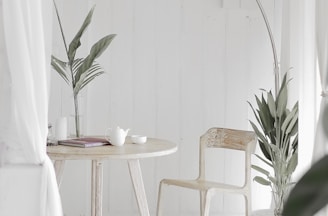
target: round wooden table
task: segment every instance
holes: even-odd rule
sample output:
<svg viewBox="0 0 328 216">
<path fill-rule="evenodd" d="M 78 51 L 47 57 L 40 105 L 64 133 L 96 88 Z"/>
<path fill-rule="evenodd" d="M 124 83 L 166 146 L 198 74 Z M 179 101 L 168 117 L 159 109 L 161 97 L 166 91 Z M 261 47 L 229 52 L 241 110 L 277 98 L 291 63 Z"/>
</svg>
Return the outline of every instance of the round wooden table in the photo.
<svg viewBox="0 0 328 216">
<path fill-rule="evenodd" d="M 57 180 L 59 187 L 61 182 L 65 163 L 65 160 L 92 160 L 92 174 L 91 187 L 92 191 L 91 202 L 91 216 L 102 216 L 102 200 L 103 178 L 103 161 L 109 159 L 122 159 L 127 160 L 131 179 L 133 184 L 134 190 L 138 204 L 140 215 L 145 216 L 149 216 L 149 210 L 140 167 L 139 159 L 153 157 L 157 157 L 171 154 L 177 151 L 177 146 L 175 143 L 165 140 L 153 138 L 148 138 L 146 144 L 132 144 L 130 137 L 127 137 L 125 144 L 122 146 L 116 146 L 108 145 L 96 147 L 82 148 L 62 145 L 50 146 L 47 147 L 47 152 L 49 156 L 54 162 Z"/>
</svg>

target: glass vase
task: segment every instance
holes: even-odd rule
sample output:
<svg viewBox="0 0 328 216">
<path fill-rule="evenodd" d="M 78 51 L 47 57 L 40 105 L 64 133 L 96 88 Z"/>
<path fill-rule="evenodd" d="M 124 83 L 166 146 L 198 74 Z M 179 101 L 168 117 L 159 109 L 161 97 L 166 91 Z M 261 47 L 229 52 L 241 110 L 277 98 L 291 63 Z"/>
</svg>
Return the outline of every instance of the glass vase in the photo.
<svg viewBox="0 0 328 216">
<path fill-rule="evenodd" d="M 84 136 L 84 116 L 82 115 L 75 115 L 73 114 L 69 116 L 69 137 L 74 138 L 79 138 Z"/>
<path fill-rule="evenodd" d="M 78 95 L 74 95 L 73 98 L 73 106 L 72 113 L 69 118 L 69 128 L 70 137 L 75 137 L 80 138 L 78 137 L 83 137 L 84 131 L 84 116 L 83 111 L 84 101 L 82 96 Z"/>
<path fill-rule="evenodd" d="M 291 178 L 289 175 L 278 178 L 280 177 L 276 175 L 277 181 L 281 182 L 280 183 L 279 185 L 275 185 L 273 186 L 274 192 L 273 191 L 274 206 L 273 211 L 274 209 L 274 216 L 282 216 L 282 214 L 285 202 L 286 201 L 290 191 Z"/>
</svg>

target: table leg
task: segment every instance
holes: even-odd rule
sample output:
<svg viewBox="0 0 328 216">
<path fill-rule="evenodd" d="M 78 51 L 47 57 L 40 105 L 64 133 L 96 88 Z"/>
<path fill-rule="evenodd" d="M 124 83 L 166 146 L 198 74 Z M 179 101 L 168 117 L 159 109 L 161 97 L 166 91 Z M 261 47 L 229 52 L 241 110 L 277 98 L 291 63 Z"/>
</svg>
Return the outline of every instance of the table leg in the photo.
<svg viewBox="0 0 328 216">
<path fill-rule="evenodd" d="M 62 179 L 65 163 L 65 160 L 55 160 L 54 163 L 54 167 L 56 175 L 57 185 L 58 183 L 58 188 L 60 187 Z"/>
<path fill-rule="evenodd" d="M 94 216 L 102 216 L 102 199 L 103 179 L 103 162 L 98 160 L 92 160 L 92 166 L 91 193 L 91 215 Z"/>
<path fill-rule="evenodd" d="M 131 179 L 133 184 L 135 195 L 137 199 L 139 210 L 141 216 L 148 216 L 150 215 L 149 212 L 146 194 L 145 191 L 143 182 L 141 170 L 139 160 L 137 159 L 131 159 L 133 160 L 128 160 L 128 163 L 130 174 Z"/>
</svg>

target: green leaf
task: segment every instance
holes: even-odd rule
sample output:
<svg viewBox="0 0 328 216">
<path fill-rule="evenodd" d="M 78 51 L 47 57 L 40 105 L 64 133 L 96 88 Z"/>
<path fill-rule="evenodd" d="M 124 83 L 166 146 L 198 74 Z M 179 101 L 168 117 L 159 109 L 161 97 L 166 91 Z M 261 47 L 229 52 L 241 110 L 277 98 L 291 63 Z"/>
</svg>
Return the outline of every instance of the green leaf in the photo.
<svg viewBox="0 0 328 216">
<path fill-rule="evenodd" d="M 252 110 L 257 121 L 260 125 L 263 131 L 263 127 L 258 115 L 254 108 L 250 102 L 247 103 L 250 105 L 250 106 Z"/>
<path fill-rule="evenodd" d="M 298 162 L 298 154 L 296 151 L 292 156 L 290 160 L 288 161 L 287 170 L 287 175 L 288 175 L 292 174 L 295 170 L 297 166 Z"/>
<path fill-rule="evenodd" d="M 283 115 L 286 109 L 288 96 L 287 87 L 286 79 L 287 73 L 284 76 L 283 81 L 280 88 L 277 98 L 276 102 L 277 104 L 277 116 L 280 117 Z"/>
<path fill-rule="evenodd" d="M 298 148 L 298 136 L 297 134 L 294 138 L 294 139 L 292 143 L 292 147 L 295 152 Z"/>
<path fill-rule="evenodd" d="M 282 86 L 287 86 L 287 73 L 285 73 L 283 77 L 283 79 L 281 85 Z"/>
<path fill-rule="evenodd" d="M 81 89 L 85 78 L 86 78 L 87 74 L 88 73 L 83 73 L 79 78 L 79 80 L 76 80 L 76 83 L 73 90 L 74 95 L 78 95 L 78 93 L 79 93 Z"/>
<path fill-rule="evenodd" d="M 104 37 L 97 42 L 93 45 L 90 51 L 90 53 L 85 59 L 83 63 L 79 68 L 75 76 L 76 80 L 80 80 L 80 76 L 87 71 L 88 71 L 93 64 L 94 60 L 97 58 L 104 52 L 116 35 L 115 34 L 111 34 Z"/>
<path fill-rule="evenodd" d="M 298 115 L 296 112 L 292 119 L 285 132 L 285 134 L 289 134 L 294 130 L 295 126 L 298 126 Z"/>
<path fill-rule="evenodd" d="M 271 167 L 272 167 L 272 164 L 267 161 L 263 158 L 257 154 L 254 155 L 266 164 Z"/>
<path fill-rule="evenodd" d="M 272 161 L 271 159 L 271 155 L 270 152 L 271 151 L 267 144 L 266 144 L 263 142 L 259 140 L 259 145 L 261 150 L 263 154 L 267 160 Z"/>
<path fill-rule="evenodd" d="M 280 152 L 280 148 L 276 145 L 272 144 L 269 144 L 271 150 L 276 154 Z"/>
<path fill-rule="evenodd" d="M 105 51 L 112 41 L 115 38 L 116 34 L 112 34 L 104 37 L 94 44 L 91 49 L 90 54 L 90 55 L 93 60 L 97 58 Z"/>
<path fill-rule="evenodd" d="M 67 63 L 60 60 L 54 56 L 52 54 L 51 59 L 51 65 L 64 80 L 67 84 L 69 84 L 69 80 L 66 74 Z"/>
<path fill-rule="evenodd" d="M 271 91 L 267 93 L 267 100 L 270 112 L 272 117 L 275 118 L 276 116 L 276 105 L 272 94 Z"/>
<path fill-rule="evenodd" d="M 269 174 L 271 173 L 266 170 L 256 165 L 251 165 L 252 168 L 261 173 L 267 176 L 271 175 Z"/>
<path fill-rule="evenodd" d="M 69 49 L 67 54 L 70 62 L 73 62 L 75 57 L 76 51 L 80 46 L 81 44 L 80 40 L 87 27 L 88 27 L 91 22 L 92 17 L 95 6 L 93 6 L 86 17 L 82 25 L 77 33 L 71 42 L 69 46 Z"/>
<path fill-rule="evenodd" d="M 277 183 L 276 179 L 274 177 L 270 176 L 268 176 L 268 178 L 272 184 L 276 185 Z"/>
<path fill-rule="evenodd" d="M 262 177 L 258 176 L 255 176 L 253 180 L 260 184 L 267 186 L 270 186 L 271 184 L 271 182 L 267 180 Z"/>
<path fill-rule="evenodd" d="M 273 130 L 274 126 L 274 118 L 272 118 L 269 107 L 264 98 L 262 94 L 262 102 L 257 104 L 259 104 L 259 111 L 258 113 L 260 117 L 263 127 L 263 131 L 264 131 L 266 135 L 270 135 L 268 134 Z"/>
<path fill-rule="evenodd" d="M 84 87 L 98 76 L 99 76 L 106 72 L 102 69 L 102 68 L 98 63 L 94 62 L 94 63 L 89 69 L 89 70 L 84 73 L 77 80 L 77 76 L 75 76 L 75 83 L 74 90 L 74 94 L 78 94 Z M 80 68 L 83 63 L 83 60 L 79 59 L 74 61 L 73 67 L 75 70 L 79 70 L 79 66 Z"/>
<path fill-rule="evenodd" d="M 64 45 L 66 53 L 67 55 L 68 51 L 66 41 L 65 36 L 64 34 L 62 25 L 58 10 L 55 0 L 53 0 L 53 2 L 55 9 L 56 14 L 60 29 L 62 38 Z"/>
<path fill-rule="evenodd" d="M 84 58 L 77 58 L 79 59 L 75 59 L 73 62 L 72 67 L 74 74 L 74 76 L 77 72 L 79 67 L 83 64 Z"/>
<path fill-rule="evenodd" d="M 284 120 L 282 124 L 281 129 L 282 130 L 284 134 L 288 134 L 292 131 L 291 130 L 295 124 L 298 118 L 297 111 L 297 109 L 293 109 L 291 113 L 290 111 Z"/>
<path fill-rule="evenodd" d="M 268 142 L 266 138 L 259 130 L 255 124 L 251 121 L 250 122 L 250 123 L 259 140 L 260 147 L 263 153 L 267 159 L 271 161 L 271 157 L 269 151 L 271 150 L 269 149 L 268 148 L 269 145 Z"/>
<path fill-rule="evenodd" d="M 293 215 L 302 216 L 314 215 L 318 211 L 324 207 L 328 202 L 328 156 L 325 156 L 311 167 L 299 181 L 292 190 L 285 204 L 283 214 L 285 216 L 289 216 Z"/>
<path fill-rule="evenodd" d="M 295 115 L 297 116 L 297 120 L 295 124 L 290 133 L 291 136 L 293 136 L 297 134 L 298 132 L 298 114 L 299 116 L 298 111 L 298 102 L 296 102 L 293 108 L 294 109 L 292 110 L 297 109 L 297 111 Z"/>
<path fill-rule="evenodd" d="M 250 122 L 250 123 L 253 129 L 257 136 L 262 142 L 267 143 L 267 141 L 265 137 L 259 130 L 255 124 L 251 121 Z"/>
<path fill-rule="evenodd" d="M 96 78 L 96 77 L 101 75 L 105 73 L 105 72 L 99 64 L 95 63 L 89 70 L 85 79 L 84 80 L 84 81 L 81 87 L 81 90 L 89 83 Z"/>
</svg>

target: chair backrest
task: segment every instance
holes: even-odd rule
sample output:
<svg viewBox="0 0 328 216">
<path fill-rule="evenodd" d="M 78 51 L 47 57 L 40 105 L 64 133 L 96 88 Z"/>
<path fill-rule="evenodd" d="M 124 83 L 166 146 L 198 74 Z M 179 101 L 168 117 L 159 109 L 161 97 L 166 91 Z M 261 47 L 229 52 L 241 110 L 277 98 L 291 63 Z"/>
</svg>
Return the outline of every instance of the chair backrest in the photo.
<svg viewBox="0 0 328 216">
<path fill-rule="evenodd" d="M 207 132 L 200 137 L 200 149 L 199 154 L 200 152 L 199 158 L 200 162 L 199 163 L 199 179 L 205 180 L 205 148 L 220 148 L 236 150 L 245 151 L 245 178 L 248 179 L 250 178 L 251 154 L 254 153 L 257 140 L 256 135 L 253 131 L 248 131 L 232 129 L 224 128 L 210 128 Z M 245 181 L 245 185 L 249 183 Z"/>
</svg>

